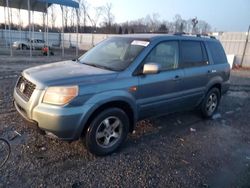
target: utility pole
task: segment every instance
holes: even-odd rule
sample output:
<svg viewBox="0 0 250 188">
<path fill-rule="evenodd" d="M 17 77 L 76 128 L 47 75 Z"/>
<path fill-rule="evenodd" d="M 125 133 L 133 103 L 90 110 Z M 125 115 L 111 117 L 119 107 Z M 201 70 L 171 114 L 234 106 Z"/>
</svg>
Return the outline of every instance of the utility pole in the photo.
<svg viewBox="0 0 250 188">
<path fill-rule="evenodd" d="M 249 34 L 250 30 L 250 24 L 248 30 L 245 44 L 243 52 L 241 61 L 240 66 L 242 67 L 244 60 L 245 55 L 248 43 Z"/>
</svg>

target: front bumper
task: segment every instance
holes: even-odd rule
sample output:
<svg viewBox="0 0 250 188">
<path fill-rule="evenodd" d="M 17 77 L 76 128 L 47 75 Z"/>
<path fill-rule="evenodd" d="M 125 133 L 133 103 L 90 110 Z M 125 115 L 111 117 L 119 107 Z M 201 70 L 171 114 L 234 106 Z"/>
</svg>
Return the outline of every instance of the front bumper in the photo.
<svg viewBox="0 0 250 188">
<path fill-rule="evenodd" d="M 14 105 L 17 110 L 24 118 L 30 122 L 36 123 L 40 129 L 48 133 L 51 133 L 57 137 L 64 140 L 73 140 L 78 139 L 81 134 L 82 128 L 83 128 L 82 123 L 83 119 L 84 119 L 87 106 L 73 107 L 63 107 L 50 105 L 42 103 L 39 96 L 42 96 L 43 91 L 35 89 L 29 101 L 27 102 L 22 99 L 14 89 Z"/>
</svg>

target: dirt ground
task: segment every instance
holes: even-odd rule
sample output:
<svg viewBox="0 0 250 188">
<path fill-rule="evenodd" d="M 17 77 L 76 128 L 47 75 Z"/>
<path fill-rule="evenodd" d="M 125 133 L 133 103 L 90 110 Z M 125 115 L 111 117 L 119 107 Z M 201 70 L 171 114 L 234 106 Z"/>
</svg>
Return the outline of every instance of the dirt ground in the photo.
<svg viewBox="0 0 250 188">
<path fill-rule="evenodd" d="M 17 114 L 12 104 L 12 94 L 15 82 L 21 71 L 28 67 L 61 60 L 61 56 L 55 56 L 51 58 L 37 57 L 28 60 L 24 57 L 16 57 L 0 56 L 0 136 L 10 140 L 12 151 L 10 159 L 0 171 L 0 187 L 128 187 L 217 187 L 221 188 L 236 187 L 250 187 L 250 71 L 236 70 L 231 72 L 231 81 L 232 85 L 229 92 L 223 96 L 218 113 L 214 119 L 203 120 L 196 111 L 179 113 L 150 119 L 138 122 L 135 132 L 131 134 L 120 151 L 106 157 L 96 157 L 89 153 L 81 140 L 70 142 L 60 141 L 43 136 Z M 22 134 L 11 140 L 15 134 L 14 130 Z M 70 54 L 65 59 L 71 59 Z"/>
</svg>

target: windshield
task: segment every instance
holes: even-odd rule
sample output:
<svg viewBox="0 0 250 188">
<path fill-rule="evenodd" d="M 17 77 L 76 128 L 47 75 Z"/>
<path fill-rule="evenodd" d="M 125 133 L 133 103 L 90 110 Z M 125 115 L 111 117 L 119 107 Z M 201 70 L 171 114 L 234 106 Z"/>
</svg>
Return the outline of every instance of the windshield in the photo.
<svg viewBox="0 0 250 188">
<path fill-rule="evenodd" d="M 79 62 L 82 63 L 92 66 L 115 71 L 121 71 L 128 67 L 132 62 L 138 55 L 149 43 L 148 41 L 135 40 L 135 39 L 128 38 L 114 37 L 115 38 L 110 38 L 100 43 L 95 47 L 90 50 L 82 56 L 79 58 Z"/>
</svg>

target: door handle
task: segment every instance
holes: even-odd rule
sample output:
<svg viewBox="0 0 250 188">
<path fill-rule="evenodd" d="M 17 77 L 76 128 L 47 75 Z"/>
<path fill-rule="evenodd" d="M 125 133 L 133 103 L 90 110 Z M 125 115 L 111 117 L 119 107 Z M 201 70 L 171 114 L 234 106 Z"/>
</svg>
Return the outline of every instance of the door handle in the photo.
<svg viewBox="0 0 250 188">
<path fill-rule="evenodd" d="M 181 79 L 182 78 L 178 75 L 177 75 L 172 79 L 175 81 L 177 81 Z"/>
</svg>

